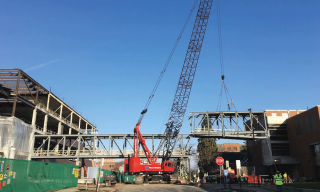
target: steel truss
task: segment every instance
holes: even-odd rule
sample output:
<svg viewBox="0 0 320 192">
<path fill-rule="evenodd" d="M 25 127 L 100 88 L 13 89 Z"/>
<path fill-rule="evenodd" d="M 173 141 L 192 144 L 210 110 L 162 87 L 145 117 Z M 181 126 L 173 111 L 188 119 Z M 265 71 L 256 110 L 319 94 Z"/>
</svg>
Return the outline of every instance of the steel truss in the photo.
<svg viewBox="0 0 320 192">
<path fill-rule="evenodd" d="M 124 158 L 128 156 L 133 154 L 133 148 L 132 141 L 134 138 L 134 134 L 105 134 L 94 135 L 84 134 L 78 135 L 34 135 L 34 146 L 31 157 L 33 159 L 60 159 L 101 158 Z M 189 135 L 184 134 L 180 134 L 178 137 L 178 141 L 173 152 L 172 158 L 186 158 L 191 157 L 189 144 L 191 139 Z M 152 152 L 154 152 L 154 146 L 155 140 L 163 139 L 165 136 L 161 134 L 143 134 L 144 139 L 152 140 Z M 146 157 L 143 151 L 138 154 L 142 158 Z M 163 152 L 161 152 L 159 157 L 162 157 Z M 120 142 L 122 142 L 122 148 L 120 143 Z"/>
<path fill-rule="evenodd" d="M 239 111 L 235 112 L 190 112 L 191 116 L 188 117 L 190 121 L 190 135 L 194 137 L 206 137 L 219 138 L 242 139 L 266 139 L 268 136 L 268 130 L 266 120 L 266 116 L 264 111 Z"/>
</svg>

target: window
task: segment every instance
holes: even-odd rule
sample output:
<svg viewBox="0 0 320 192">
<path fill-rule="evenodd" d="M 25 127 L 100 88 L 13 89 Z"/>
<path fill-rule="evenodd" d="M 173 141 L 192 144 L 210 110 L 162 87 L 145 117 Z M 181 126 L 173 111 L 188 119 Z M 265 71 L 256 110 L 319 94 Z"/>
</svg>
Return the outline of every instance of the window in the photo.
<svg viewBox="0 0 320 192">
<path fill-rule="evenodd" d="M 237 147 L 233 147 L 233 150 L 236 151 L 237 151 Z"/>
<path fill-rule="evenodd" d="M 275 117 L 278 115 L 276 113 L 272 113 L 272 116 Z"/>
<path fill-rule="evenodd" d="M 316 144 L 315 146 L 314 144 L 314 156 L 315 156 L 319 157 L 320 155 L 320 144 Z"/>
<path fill-rule="evenodd" d="M 168 163 L 168 167 L 171 167 L 171 163 Z"/>
<path fill-rule="evenodd" d="M 231 147 L 227 147 L 227 151 L 231 151 Z"/>
<path fill-rule="evenodd" d="M 167 166 L 167 163 L 165 163 L 165 166 Z"/>
</svg>

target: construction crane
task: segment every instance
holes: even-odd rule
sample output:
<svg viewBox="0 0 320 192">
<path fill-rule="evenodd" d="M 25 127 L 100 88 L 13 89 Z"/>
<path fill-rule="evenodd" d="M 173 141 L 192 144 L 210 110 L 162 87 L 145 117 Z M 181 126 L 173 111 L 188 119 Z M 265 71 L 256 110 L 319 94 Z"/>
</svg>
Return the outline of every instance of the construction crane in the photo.
<svg viewBox="0 0 320 192">
<path fill-rule="evenodd" d="M 178 83 L 168 122 L 166 123 L 165 138 L 161 140 L 156 152 L 155 153 L 155 157 L 159 154 L 161 149 L 164 148 L 163 160 L 169 160 L 176 143 L 178 135 L 183 124 L 184 117 L 188 103 L 198 62 L 202 46 L 210 13 L 212 5 L 212 0 L 201 0 L 200 3 L 196 18 L 184 62 Z"/>
<path fill-rule="evenodd" d="M 174 163 L 169 160 L 172 154 L 172 152 L 177 141 L 177 137 L 182 126 L 184 117 L 189 99 L 194 78 L 205 34 L 213 0 L 200 0 L 199 6 L 196 17 L 191 36 L 187 51 L 175 94 L 169 118 L 166 124 L 165 137 L 161 140 L 159 145 L 154 154 L 151 154 L 140 131 L 139 127 L 153 96 L 156 89 L 160 82 L 158 81 L 149 99 L 145 108 L 141 113 L 140 117 L 134 129 L 134 151 L 133 156 L 125 160 L 125 170 L 131 174 L 135 174 L 139 175 L 143 174 L 148 175 L 168 175 L 174 173 Z M 139 153 L 139 144 L 141 145 L 148 160 L 148 164 L 141 164 Z M 162 163 L 157 163 L 158 155 L 163 148 L 163 156 Z M 161 72 L 160 81 L 163 75 Z M 137 179 L 137 181 L 141 179 Z"/>
</svg>

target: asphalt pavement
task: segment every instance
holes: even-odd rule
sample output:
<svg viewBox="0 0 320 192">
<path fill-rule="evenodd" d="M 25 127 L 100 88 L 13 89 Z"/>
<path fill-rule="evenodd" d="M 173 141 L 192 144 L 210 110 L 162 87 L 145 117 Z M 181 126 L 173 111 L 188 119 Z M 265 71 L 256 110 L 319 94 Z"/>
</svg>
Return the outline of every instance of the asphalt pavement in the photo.
<svg viewBox="0 0 320 192">
<path fill-rule="evenodd" d="M 219 185 L 221 184 L 203 184 L 199 187 L 195 185 L 183 184 L 145 184 L 141 185 L 133 184 L 128 184 L 124 185 L 124 184 L 117 185 L 113 187 L 102 187 L 99 192 L 107 192 L 105 191 L 114 192 L 215 192 L 222 191 L 223 186 Z M 238 191 L 267 192 L 272 192 L 271 190 L 265 189 L 260 186 L 260 187 L 249 185 L 243 185 L 242 184 L 241 189 L 239 184 L 232 184 L 230 189 L 229 187 L 229 191 Z M 85 191 L 85 186 L 80 186 L 76 187 L 67 189 L 59 190 L 56 192 L 68 192 Z M 95 186 L 91 186 L 87 189 L 90 190 L 95 190 Z"/>
</svg>

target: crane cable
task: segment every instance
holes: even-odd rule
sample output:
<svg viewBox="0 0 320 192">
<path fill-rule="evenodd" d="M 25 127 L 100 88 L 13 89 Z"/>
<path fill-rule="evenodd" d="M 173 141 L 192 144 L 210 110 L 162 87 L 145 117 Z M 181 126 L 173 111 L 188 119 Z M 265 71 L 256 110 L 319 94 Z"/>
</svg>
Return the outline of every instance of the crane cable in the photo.
<svg viewBox="0 0 320 192">
<path fill-rule="evenodd" d="M 236 109 L 235 105 L 227 88 L 224 81 L 225 77 L 224 72 L 224 65 L 223 54 L 222 41 L 221 22 L 220 4 L 220 0 L 217 0 L 217 10 L 218 30 L 219 44 L 220 62 L 221 70 L 221 74 L 222 84 L 217 107 L 216 111 L 220 111 L 221 109 L 222 98 L 223 92 L 225 93 L 227 102 L 228 108 L 229 111 L 233 109 L 231 108 L 234 107 L 236 111 Z M 230 98 L 231 103 L 230 105 L 229 100 Z"/>
<path fill-rule="evenodd" d="M 181 31 L 173 47 L 172 51 L 171 51 L 167 60 L 154 87 L 143 110 L 142 111 L 138 121 L 138 123 L 142 121 L 143 118 L 145 113 L 146 113 L 149 106 L 159 85 L 169 64 L 174 53 L 184 32 L 187 25 L 197 4 L 198 0 L 196 0 L 188 16 L 186 21 L 185 22 Z"/>
</svg>

